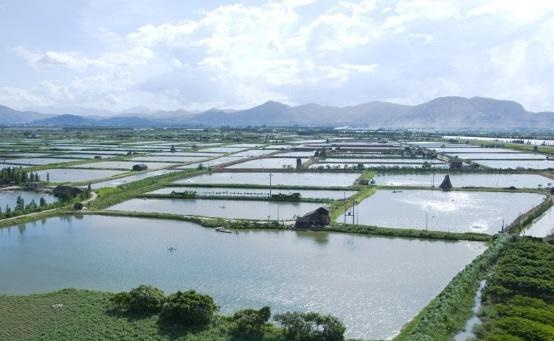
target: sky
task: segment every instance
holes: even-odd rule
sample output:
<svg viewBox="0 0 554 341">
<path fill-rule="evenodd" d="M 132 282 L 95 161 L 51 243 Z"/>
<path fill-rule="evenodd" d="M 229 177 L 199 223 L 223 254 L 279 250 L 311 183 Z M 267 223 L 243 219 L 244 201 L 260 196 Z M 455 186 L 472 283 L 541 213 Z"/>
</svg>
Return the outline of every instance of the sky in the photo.
<svg viewBox="0 0 554 341">
<path fill-rule="evenodd" d="M 253 1 L 193 0 L 0 0 L 0 104 L 17 109 L 31 109 L 45 112 L 68 111 L 83 113 L 149 111 L 184 109 L 198 111 L 214 108 L 245 108 L 273 100 L 293 105 L 308 103 L 342 106 L 377 100 L 409 104 L 418 104 L 440 96 L 482 96 L 519 101 L 530 111 L 554 111 L 554 0 L 346 0 L 339 1 L 313 0 Z"/>
</svg>

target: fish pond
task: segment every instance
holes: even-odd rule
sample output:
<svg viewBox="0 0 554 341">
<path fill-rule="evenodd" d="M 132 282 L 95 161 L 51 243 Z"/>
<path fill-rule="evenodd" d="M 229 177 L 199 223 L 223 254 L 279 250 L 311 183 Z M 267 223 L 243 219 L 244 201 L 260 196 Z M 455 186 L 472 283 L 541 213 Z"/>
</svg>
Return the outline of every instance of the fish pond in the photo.
<svg viewBox="0 0 554 341">
<path fill-rule="evenodd" d="M 216 184 L 269 185 L 270 183 L 275 186 L 313 186 L 322 187 L 335 186 L 344 187 L 351 186 L 360 175 L 359 173 L 318 173 L 314 172 L 296 173 L 281 173 L 277 172 L 273 173 L 260 172 L 236 173 L 230 172 L 226 173 L 225 172 L 202 175 L 197 177 L 177 181 L 176 183 L 186 184 L 190 183 L 199 184 Z"/>
<path fill-rule="evenodd" d="M 317 209 L 323 205 L 319 203 L 270 201 L 238 200 L 193 199 L 132 199 L 107 208 L 110 210 L 114 210 L 130 212 L 166 213 L 182 215 L 189 215 L 233 219 L 276 220 L 291 220 L 308 212 Z"/>
<path fill-rule="evenodd" d="M 554 180 L 543 176 L 532 174 L 455 174 L 450 176 L 451 182 L 454 187 L 479 187 L 502 188 L 513 186 L 517 188 L 536 188 L 540 186 L 545 187 L 554 182 Z M 434 186 L 438 187 L 444 178 L 445 174 L 377 174 L 373 179 L 376 185 L 387 186 Z"/>
<path fill-rule="evenodd" d="M 445 192 L 438 190 L 378 190 L 375 194 L 361 202 L 355 209 L 354 216 L 354 221 L 360 224 L 384 227 L 401 228 L 425 229 L 454 232 L 474 232 L 494 234 L 500 231 L 503 224 L 508 225 L 520 214 L 529 210 L 543 201 L 544 196 L 530 193 L 480 192 L 469 192 L 457 191 Z M 336 221 L 349 223 L 353 220 L 351 216 L 339 216 Z"/>
<path fill-rule="evenodd" d="M 522 232 L 523 235 L 536 237 L 543 238 L 550 235 L 554 235 L 554 209 L 552 206 L 544 213 L 539 217 L 534 220 L 530 228 Z"/>
<path fill-rule="evenodd" d="M 348 337 L 371 339 L 390 339 L 446 286 L 455 275 L 485 249 L 482 243 L 429 241 L 372 237 L 344 234 L 280 231 L 242 231 L 238 234 L 226 234 L 185 222 L 119 217 L 86 216 L 81 218 L 52 218 L 0 230 L 0 294 L 29 294 L 72 287 L 87 289 L 117 291 L 128 290 L 141 284 L 151 284 L 170 292 L 193 289 L 213 296 L 224 314 L 243 308 L 270 306 L 274 313 L 289 311 L 315 311 L 336 315 L 346 323 Z M 177 251 L 169 252 L 168 247 L 175 247 Z"/>
<path fill-rule="evenodd" d="M 46 181 L 48 177 L 50 182 L 73 182 L 92 181 L 106 178 L 120 174 L 124 173 L 120 171 L 108 170 L 84 169 L 70 169 L 50 169 L 37 172 L 41 180 Z"/>
</svg>

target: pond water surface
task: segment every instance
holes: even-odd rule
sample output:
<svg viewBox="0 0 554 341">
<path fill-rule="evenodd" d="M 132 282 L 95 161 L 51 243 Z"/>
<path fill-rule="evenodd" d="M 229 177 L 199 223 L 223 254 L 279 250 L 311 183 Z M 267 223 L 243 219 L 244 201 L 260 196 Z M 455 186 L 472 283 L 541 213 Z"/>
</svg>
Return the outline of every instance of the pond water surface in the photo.
<svg viewBox="0 0 554 341">
<path fill-rule="evenodd" d="M 86 216 L 82 218 L 50 218 L 44 221 L 0 229 L 0 294 L 28 294 L 72 287 L 77 288 L 115 291 L 128 290 L 141 284 L 151 284 L 170 292 L 193 289 L 213 296 L 224 314 L 240 309 L 270 306 L 273 313 L 289 311 L 314 311 L 336 315 L 346 323 L 348 336 L 369 339 L 390 339 L 434 297 L 439 293 L 458 272 L 485 249 L 481 243 L 428 241 L 380 238 L 343 234 L 273 231 L 242 231 L 238 234 L 223 234 L 187 222 L 118 217 Z M 166 250 L 171 246 L 177 248 L 173 253 Z"/>
<path fill-rule="evenodd" d="M 427 229 L 454 232 L 476 232 L 494 234 L 501 230 L 503 221 L 505 226 L 511 223 L 520 213 L 524 213 L 542 202 L 544 196 L 538 194 L 524 193 L 484 192 L 467 192 L 457 191 L 445 192 L 438 190 L 379 190 L 356 207 L 356 220 L 359 224 L 385 227 L 425 229 L 427 219 Z M 345 222 L 344 216 L 337 218 L 337 222 Z M 347 217 L 346 223 L 352 223 L 351 217 Z"/>
<path fill-rule="evenodd" d="M 273 173 L 266 172 L 231 173 L 233 172 L 225 173 L 215 173 L 177 181 L 175 183 L 217 184 L 241 184 L 266 185 L 270 185 L 270 173 L 272 185 L 295 186 L 338 186 L 342 187 L 351 186 L 360 175 L 359 173 L 314 173 L 310 172 L 300 173 L 281 173 L 277 172 Z"/>
<path fill-rule="evenodd" d="M 268 201 L 240 200 L 190 199 L 132 199 L 113 206 L 107 209 L 131 212 L 150 212 L 167 213 L 183 215 L 190 215 L 231 219 L 277 220 L 291 220 L 310 211 L 314 210 L 325 205 L 320 203 Z"/>
<path fill-rule="evenodd" d="M 531 174 L 450 174 L 451 183 L 455 187 L 484 187 L 503 188 L 511 186 L 518 188 L 536 188 L 540 185 L 545 187 L 554 182 L 554 180 L 539 175 Z M 445 177 L 445 174 L 409 174 L 380 174 L 373 177 L 376 185 L 391 186 L 433 186 L 438 187 Z"/>
</svg>

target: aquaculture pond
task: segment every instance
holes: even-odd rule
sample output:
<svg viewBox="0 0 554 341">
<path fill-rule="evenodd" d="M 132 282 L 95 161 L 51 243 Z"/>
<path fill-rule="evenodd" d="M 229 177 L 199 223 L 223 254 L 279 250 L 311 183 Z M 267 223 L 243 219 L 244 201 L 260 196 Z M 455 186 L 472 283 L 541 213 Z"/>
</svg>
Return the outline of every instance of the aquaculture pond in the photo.
<svg viewBox="0 0 554 341">
<path fill-rule="evenodd" d="M 37 157 L 35 158 L 29 158 L 9 159 L 5 160 L 5 164 L 6 163 L 17 165 L 44 165 L 62 163 L 79 161 L 79 159 L 49 158 L 45 158 Z"/>
<path fill-rule="evenodd" d="M 103 161 L 101 162 L 83 164 L 73 167 L 84 168 L 109 169 L 131 170 L 133 166 L 138 163 L 145 164 L 149 170 L 162 168 L 172 166 L 179 165 L 174 163 L 154 162 L 148 162 L 126 161 Z"/>
<path fill-rule="evenodd" d="M 455 156 L 463 159 L 478 160 L 545 160 L 546 156 L 541 154 L 525 153 L 448 153 L 447 155 L 451 156 Z"/>
<path fill-rule="evenodd" d="M 554 209 L 552 206 L 544 213 L 541 216 L 534 220 L 530 228 L 522 232 L 523 235 L 537 237 L 542 238 L 550 235 L 554 235 Z"/>
<path fill-rule="evenodd" d="M 363 166 L 365 168 L 404 168 L 408 169 L 423 168 L 423 163 L 364 163 Z M 330 169 L 353 168 L 357 168 L 359 163 L 316 163 L 309 166 L 309 168 L 314 169 L 319 169 L 323 168 Z M 444 164 L 430 164 L 430 167 L 437 169 L 445 169 L 449 166 L 443 163 Z"/>
<path fill-rule="evenodd" d="M 15 190 L 13 191 L 9 190 L 0 191 L 0 209 L 4 212 L 7 205 L 13 210 L 16 205 L 17 199 L 20 195 L 23 200 L 24 198 L 25 205 L 29 204 L 33 199 L 38 206 L 41 197 L 45 199 L 47 203 L 52 203 L 57 201 L 57 198 L 51 194 L 31 191 L 25 191 Z"/>
<path fill-rule="evenodd" d="M 476 162 L 487 167 L 501 169 L 515 169 L 519 168 L 530 169 L 554 169 L 554 160 L 540 160 L 518 161 L 490 160 L 480 160 Z"/>
<path fill-rule="evenodd" d="M 227 167 L 228 168 L 258 168 L 275 169 L 279 169 L 289 167 L 296 168 L 296 158 L 264 158 L 262 159 L 257 159 L 240 163 Z M 309 159 L 301 159 L 301 162 L 305 162 Z"/>
<path fill-rule="evenodd" d="M 347 198 L 355 194 L 357 191 L 329 190 L 277 189 L 259 188 L 236 188 L 214 187 L 166 187 L 149 193 L 154 194 L 170 194 L 174 191 L 176 192 L 193 191 L 197 193 L 197 195 L 222 196 L 237 196 L 260 197 L 278 194 L 285 194 L 289 195 L 295 193 L 299 193 L 302 198 L 329 199 L 340 199 Z"/>
<path fill-rule="evenodd" d="M 121 171 L 107 170 L 83 169 L 75 169 L 69 168 L 67 169 L 50 169 L 36 172 L 39 174 L 41 180 L 46 181 L 49 177 L 50 182 L 73 182 L 92 181 L 106 178 L 120 174 L 125 173 Z"/>
<path fill-rule="evenodd" d="M 223 218 L 229 219 L 280 220 L 291 220 L 310 211 L 314 210 L 324 205 L 319 203 L 269 201 L 237 200 L 197 199 L 132 199 L 108 208 L 110 210 L 116 210 L 130 212 L 151 212 Z"/>
<path fill-rule="evenodd" d="M 367 339 L 390 339 L 442 289 L 467 264 L 485 250 L 481 243 L 426 241 L 369 237 L 356 235 L 282 231 L 242 231 L 238 234 L 226 234 L 185 222 L 119 217 L 86 216 L 81 218 L 53 218 L 0 230 L 0 291 L 5 294 L 28 294 L 72 287 L 98 290 L 121 291 L 146 283 L 162 288 L 168 292 L 191 289 L 212 295 L 226 314 L 242 308 L 270 306 L 274 313 L 289 311 L 315 311 L 336 315 L 346 323 L 348 336 Z M 168 247 L 175 247 L 177 251 L 169 252 Z"/>
<path fill-rule="evenodd" d="M 554 182 L 554 180 L 543 176 L 532 174 L 454 174 L 450 176 L 451 182 L 454 187 L 480 187 L 503 188 L 514 186 L 517 188 L 536 188 L 540 186 L 545 187 Z M 389 186 L 434 186 L 438 187 L 444 179 L 445 174 L 379 174 L 373 177 L 376 185 Z"/>
<path fill-rule="evenodd" d="M 386 227 L 424 229 L 457 232 L 476 232 L 494 234 L 501 230 L 503 224 L 508 225 L 520 214 L 529 210 L 543 201 L 544 196 L 530 193 L 480 192 L 469 192 L 457 191 L 445 192 L 438 190 L 378 190 L 375 194 L 361 202 L 354 210 L 354 221 L 360 224 Z M 341 222 L 352 223 L 352 216 L 340 216 L 336 221 Z"/>
<path fill-rule="evenodd" d="M 210 157 L 196 156 L 140 156 L 132 159 L 130 159 L 134 162 L 174 162 L 178 163 L 193 162 L 205 160 Z"/>
<path fill-rule="evenodd" d="M 317 186 L 321 187 L 334 186 L 344 187 L 351 186 L 360 175 L 359 173 L 328 173 L 306 172 L 299 173 L 277 172 L 273 173 L 259 172 L 236 173 L 230 172 L 226 173 L 225 172 L 202 175 L 197 177 L 177 181 L 176 183 L 187 184 L 187 183 L 204 184 L 234 184 L 269 185 L 270 183 L 275 186 Z"/>
</svg>

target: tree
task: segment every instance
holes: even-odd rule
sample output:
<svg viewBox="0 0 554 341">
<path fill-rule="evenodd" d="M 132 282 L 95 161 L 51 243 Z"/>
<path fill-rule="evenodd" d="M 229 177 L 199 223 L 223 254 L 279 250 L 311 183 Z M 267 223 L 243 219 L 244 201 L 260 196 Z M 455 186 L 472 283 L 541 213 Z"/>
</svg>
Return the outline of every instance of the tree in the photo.
<svg viewBox="0 0 554 341">
<path fill-rule="evenodd" d="M 161 310 L 166 298 L 164 292 L 157 288 L 151 286 L 145 285 L 140 285 L 138 288 L 132 289 L 129 293 L 128 311 L 136 313 L 144 314 L 157 313 Z"/>
<path fill-rule="evenodd" d="M 47 205 L 47 203 L 45 199 L 43 198 L 45 197 L 41 197 L 39 201 L 39 207 L 43 207 Z"/>
<path fill-rule="evenodd" d="M 179 291 L 169 296 L 161 311 L 160 319 L 169 322 L 173 322 L 182 323 L 189 326 L 201 326 L 210 322 L 214 314 L 218 309 L 214 301 L 210 296 L 197 293 L 194 291 L 189 291 L 183 292 Z"/>
<path fill-rule="evenodd" d="M 307 313 L 290 312 L 278 315 L 274 318 L 283 328 L 284 335 L 287 341 L 344 341 L 344 337 L 345 327 L 340 320 L 330 315 L 320 315 L 316 313 Z"/>
<path fill-rule="evenodd" d="M 270 307 L 264 307 L 259 310 L 248 309 L 236 312 L 230 319 L 231 322 L 229 327 L 230 333 L 233 337 L 238 340 L 251 341 L 260 340 L 263 338 L 265 331 L 265 326 L 271 316 Z"/>
</svg>

